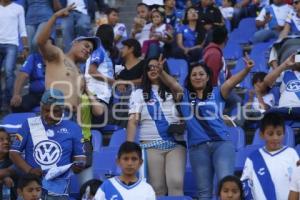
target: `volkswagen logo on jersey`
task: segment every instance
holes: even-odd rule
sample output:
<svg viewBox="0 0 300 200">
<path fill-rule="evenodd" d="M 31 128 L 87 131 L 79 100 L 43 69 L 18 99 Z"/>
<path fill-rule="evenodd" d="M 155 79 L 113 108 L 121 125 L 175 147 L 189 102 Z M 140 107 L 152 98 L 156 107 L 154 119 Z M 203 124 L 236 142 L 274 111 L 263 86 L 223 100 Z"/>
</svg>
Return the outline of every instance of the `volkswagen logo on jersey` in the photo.
<svg viewBox="0 0 300 200">
<path fill-rule="evenodd" d="M 56 142 L 52 140 L 46 140 L 39 142 L 34 148 L 34 154 L 33 156 L 35 160 L 38 164 L 46 166 L 50 166 L 56 164 L 59 160 L 61 158 L 62 150 L 60 145 Z"/>
<path fill-rule="evenodd" d="M 288 82 L 286 86 L 287 90 L 287 91 L 292 92 L 299 92 L 300 90 L 300 80 L 292 80 Z"/>
</svg>

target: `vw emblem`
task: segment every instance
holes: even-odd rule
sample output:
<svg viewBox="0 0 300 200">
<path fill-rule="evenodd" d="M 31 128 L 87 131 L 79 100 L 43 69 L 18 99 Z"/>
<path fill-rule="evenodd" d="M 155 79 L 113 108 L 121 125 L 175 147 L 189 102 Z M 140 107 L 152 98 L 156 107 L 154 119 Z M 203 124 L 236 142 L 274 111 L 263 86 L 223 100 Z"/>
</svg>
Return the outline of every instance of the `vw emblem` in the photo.
<svg viewBox="0 0 300 200">
<path fill-rule="evenodd" d="M 287 91 L 292 92 L 299 92 L 300 90 L 300 80 L 292 80 L 288 82 L 286 86 L 287 90 Z"/>
<path fill-rule="evenodd" d="M 34 148 L 34 155 L 33 155 L 35 160 L 38 164 L 46 166 L 50 166 L 57 163 L 59 160 L 61 156 L 62 152 L 61 146 L 56 142 L 52 140 L 46 140 L 39 142 Z"/>
</svg>

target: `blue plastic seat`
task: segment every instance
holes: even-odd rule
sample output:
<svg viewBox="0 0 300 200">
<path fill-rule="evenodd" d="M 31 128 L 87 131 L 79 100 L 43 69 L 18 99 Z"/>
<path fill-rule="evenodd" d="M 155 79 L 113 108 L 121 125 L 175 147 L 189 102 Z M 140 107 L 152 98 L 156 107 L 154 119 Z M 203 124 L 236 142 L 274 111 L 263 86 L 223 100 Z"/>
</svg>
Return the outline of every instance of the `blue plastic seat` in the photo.
<svg viewBox="0 0 300 200">
<path fill-rule="evenodd" d="M 161 196 L 157 197 L 157 200 L 192 200 L 192 198 L 188 196 Z"/>
<path fill-rule="evenodd" d="M 227 61 L 228 59 L 232 60 L 236 60 L 242 57 L 243 55 L 242 49 L 240 44 L 232 42 L 230 43 L 228 42 L 223 50 L 224 57 Z"/>
<path fill-rule="evenodd" d="M 245 146 L 245 134 L 244 130 L 240 127 L 227 127 L 229 128 L 231 140 L 232 140 L 235 146 L 236 150 L 237 151 Z"/>
<path fill-rule="evenodd" d="M 239 149 L 236 154 L 235 163 L 235 171 L 242 171 L 244 167 L 246 159 L 252 152 L 260 148 L 262 146 L 258 145 L 249 145 Z"/>
<path fill-rule="evenodd" d="M 107 125 L 101 128 L 101 132 L 105 133 L 106 132 L 113 132 L 117 130 L 122 129 L 122 128 L 116 125 L 111 124 L 107 124 Z"/>
<path fill-rule="evenodd" d="M 92 136 L 92 140 L 93 150 L 96 151 L 100 151 L 100 149 L 102 146 L 103 136 L 102 138 L 102 133 L 96 130 L 91 130 Z"/>
<path fill-rule="evenodd" d="M 34 113 L 29 112 L 27 113 L 11 113 L 3 117 L 2 121 L 1 126 L 5 128 L 5 130 L 9 133 L 16 133 L 21 126 L 27 119 L 31 117 L 35 117 L 37 115 Z"/>
<path fill-rule="evenodd" d="M 117 169 L 116 160 L 119 147 L 102 147 L 98 152 L 94 151 L 93 154 L 93 162 L 92 166 L 93 170 L 93 177 L 97 179 L 99 179 L 103 181 L 110 177 L 111 176 L 117 175 Z"/>
<path fill-rule="evenodd" d="M 186 61 L 187 60 L 182 59 L 168 58 L 167 61 L 168 67 L 170 74 L 171 75 L 177 78 L 179 83 L 183 86 L 187 75 L 188 73 L 188 65 Z"/>
<path fill-rule="evenodd" d="M 293 130 L 290 126 L 286 125 L 285 126 L 285 132 L 283 144 L 290 147 L 294 147 L 295 145 L 295 135 Z M 257 145 L 262 146 L 266 143 L 265 142 L 260 136 L 260 131 L 261 130 L 257 129 L 254 136 L 252 143 L 252 145 Z"/>
<path fill-rule="evenodd" d="M 120 129 L 116 131 L 114 131 L 112 135 L 109 143 L 109 147 L 118 147 L 123 143 L 126 141 L 126 130 L 124 129 Z"/>
</svg>

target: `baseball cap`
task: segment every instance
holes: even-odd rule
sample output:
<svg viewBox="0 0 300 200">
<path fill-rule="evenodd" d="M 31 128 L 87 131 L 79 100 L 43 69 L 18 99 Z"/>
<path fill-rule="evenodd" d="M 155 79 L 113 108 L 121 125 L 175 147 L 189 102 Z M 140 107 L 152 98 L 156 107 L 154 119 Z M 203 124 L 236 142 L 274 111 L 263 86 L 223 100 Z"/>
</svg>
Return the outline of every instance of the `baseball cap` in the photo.
<svg viewBox="0 0 300 200">
<path fill-rule="evenodd" d="M 93 51 L 97 49 L 100 45 L 100 39 L 98 37 L 92 36 L 88 37 L 84 36 L 80 36 L 76 38 L 75 38 L 72 43 L 72 44 L 77 41 L 77 42 L 86 40 L 92 42 L 93 44 Z"/>
<path fill-rule="evenodd" d="M 64 93 L 60 90 L 52 88 L 47 90 L 46 90 L 43 95 L 41 99 L 41 102 L 44 104 L 56 104 L 63 105 L 64 103 Z"/>
</svg>

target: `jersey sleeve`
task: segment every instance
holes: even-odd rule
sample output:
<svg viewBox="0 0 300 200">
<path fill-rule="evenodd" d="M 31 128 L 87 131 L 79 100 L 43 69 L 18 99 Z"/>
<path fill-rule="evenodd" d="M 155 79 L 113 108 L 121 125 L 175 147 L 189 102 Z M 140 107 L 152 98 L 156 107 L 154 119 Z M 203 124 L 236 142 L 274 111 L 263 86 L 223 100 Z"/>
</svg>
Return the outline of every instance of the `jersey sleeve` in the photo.
<svg viewBox="0 0 300 200">
<path fill-rule="evenodd" d="M 142 107 L 145 102 L 144 102 L 142 90 L 140 89 L 133 91 L 130 97 L 129 104 L 129 114 L 137 113 L 141 113 Z"/>
<path fill-rule="evenodd" d="M 156 200 L 156 196 L 154 191 L 152 187 L 149 185 L 149 188 L 147 200 Z"/>
<path fill-rule="evenodd" d="M 30 134 L 30 132 L 27 120 L 23 123 L 21 127 L 15 135 L 13 135 L 12 143 L 10 149 L 10 151 L 23 152 L 23 151 L 25 148 L 28 138 L 28 137 Z"/>
<path fill-rule="evenodd" d="M 221 87 L 215 87 L 213 90 L 213 94 L 215 97 L 215 99 L 217 103 L 224 103 L 225 101 L 222 95 L 221 91 Z"/>
<path fill-rule="evenodd" d="M 299 192 L 300 192 L 300 167 L 298 167 L 293 171 L 293 175 L 291 177 L 290 188 L 289 186 L 290 190 L 290 191 Z"/>
<path fill-rule="evenodd" d="M 94 64 L 98 66 L 99 65 L 104 62 L 105 54 L 105 52 L 100 48 L 99 48 L 94 51 L 93 52 L 90 59 L 90 64 Z"/>
<path fill-rule="evenodd" d="M 285 23 L 289 24 L 290 26 L 292 22 L 293 13 L 295 12 L 291 11 L 290 11 L 285 21 Z"/>
<path fill-rule="evenodd" d="M 247 157 L 244 167 L 243 172 L 241 178 L 241 180 L 243 184 L 243 188 L 244 192 L 245 200 L 248 200 L 253 199 L 252 190 L 253 179 L 252 175 L 253 173 L 252 169 L 253 169 L 251 160 L 248 158 Z"/>
<path fill-rule="evenodd" d="M 26 60 L 20 69 L 20 72 L 23 72 L 29 75 L 30 75 L 33 69 L 34 63 L 34 56 L 32 55 L 30 55 Z"/>
<path fill-rule="evenodd" d="M 102 190 L 100 186 L 100 189 L 99 187 L 95 195 L 93 200 L 107 200 L 105 198 L 105 194 Z"/>
</svg>

